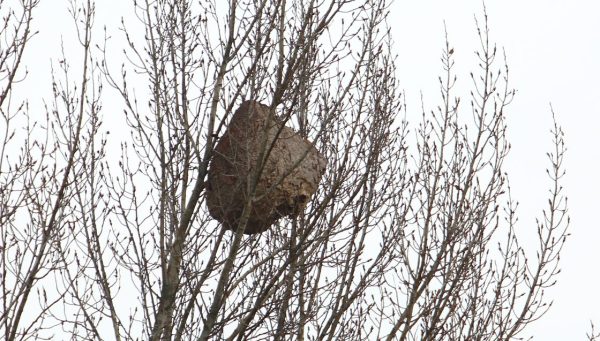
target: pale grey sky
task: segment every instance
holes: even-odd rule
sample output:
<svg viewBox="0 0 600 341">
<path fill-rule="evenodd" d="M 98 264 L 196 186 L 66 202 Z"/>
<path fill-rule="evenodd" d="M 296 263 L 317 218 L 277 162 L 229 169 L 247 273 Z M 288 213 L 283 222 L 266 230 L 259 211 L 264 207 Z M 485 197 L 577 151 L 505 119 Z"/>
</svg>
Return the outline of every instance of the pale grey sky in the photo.
<svg viewBox="0 0 600 341">
<path fill-rule="evenodd" d="M 569 199 L 572 235 L 564 249 L 561 265 L 563 271 L 556 286 L 546 293 L 555 300 L 554 306 L 547 315 L 527 330 L 538 340 L 557 340 L 584 339 L 591 319 L 600 326 L 600 295 L 599 288 L 600 272 L 597 265 L 600 258 L 600 226 L 595 215 L 600 209 L 600 104 L 600 0 L 487 0 L 491 29 L 491 39 L 506 50 L 512 84 L 518 91 L 517 96 L 507 112 L 512 149 L 507 165 L 514 197 L 520 201 L 520 229 L 535 229 L 534 216 L 539 216 L 546 202 L 549 181 L 545 175 L 547 160 L 545 156 L 551 145 L 549 130 L 551 126 L 550 101 L 565 132 L 568 151 L 566 160 L 567 176 L 564 182 Z M 449 1 L 445 0 L 398 1 L 393 4 L 389 23 L 392 29 L 398 60 L 398 74 L 408 99 L 408 110 L 420 110 L 419 96 L 422 90 L 426 105 L 436 106 L 438 98 L 437 76 L 441 69 L 439 59 L 444 43 L 444 19 L 455 53 L 458 75 L 466 83 L 469 71 L 475 68 L 473 51 L 478 44 L 473 17 L 482 13 L 482 2 L 478 0 Z M 59 57 L 57 46 L 62 33 L 66 42 L 73 37 L 73 25 L 66 15 L 67 1 L 43 1 L 36 17 L 36 25 L 42 29 L 25 61 L 31 73 L 28 91 L 47 93 L 50 59 Z M 98 8 L 97 27 L 108 25 L 108 34 L 119 35 L 116 28 L 123 13 L 130 13 L 130 2 L 122 0 L 101 0 L 96 2 Z M 104 98 L 104 106 L 115 110 L 115 115 L 120 115 L 121 106 Z M 105 109 L 104 122 L 110 125 L 111 115 Z M 462 88 L 467 97 L 468 89 Z"/>
<path fill-rule="evenodd" d="M 549 106 L 550 101 L 566 134 L 567 149 L 565 186 L 569 199 L 572 235 L 564 249 L 561 261 L 562 273 L 556 286 L 546 293 L 554 299 L 554 305 L 548 314 L 527 330 L 538 340 L 583 340 L 591 319 L 600 326 L 600 271 L 597 264 L 600 260 L 600 225 L 596 215 L 600 210 L 600 51 L 600 1 L 590 0 L 490 0 L 486 2 L 491 28 L 491 38 L 506 51 L 512 85 L 519 92 L 508 111 L 509 135 L 512 148 L 507 165 L 514 197 L 520 201 L 520 229 L 535 229 L 534 217 L 539 216 L 546 203 L 549 183 L 544 171 L 548 165 L 545 154 L 550 148 L 551 116 Z M 455 51 L 458 70 L 463 70 L 462 79 L 468 81 L 468 71 L 474 69 L 473 52 L 478 43 L 474 23 L 474 14 L 481 14 L 482 0 L 447 1 L 441 0 L 422 0 L 418 1 L 398 1 L 393 5 L 391 25 L 398 55 L 399 75 L 413 109 L 419 110 L 419 90 L 424 91 L 425 103 L 437 101 L 436 76 L 440 69 L 439 56 L 443 45 L 444 19 Z"/>
</svg>

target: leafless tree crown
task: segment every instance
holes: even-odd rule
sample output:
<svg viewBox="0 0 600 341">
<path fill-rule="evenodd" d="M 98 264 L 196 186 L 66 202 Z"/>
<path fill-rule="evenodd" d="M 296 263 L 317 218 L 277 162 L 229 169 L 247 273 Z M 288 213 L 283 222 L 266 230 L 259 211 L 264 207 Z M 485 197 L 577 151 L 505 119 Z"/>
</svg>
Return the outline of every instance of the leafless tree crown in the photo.
<svg viewBox="0 0 600 341">
<path fill-rule="evenodd" d="M 107 38 L 94 20 L 95 4 L 90 0 L 72 0 L 69 13 L 77 30 L 79 55 L 65 56 L 52 64 L 51 95 L 45 100 L 45 115 L 35 117 L 27 101 L 11 96 L 27 73 L 21 60 L 35 34 L 31 29 L 39 0 L 0 0 L 0 232 L 0 332 L 5 340 L 50 339 L 64 334 L 73 339 L 228 340 L 505 340 L 523 337 L 525 328 L 548 310 L 552 302 L 543 292 L 557 281 L 559 256 L 567 235 L 567 202 L 560 184 L 565 149 L 561 127 L 552 128 L 553 149 L 549 154 L 550 199 L 535 226 L 517 225 L 517 208 L 502 164 L 508 155 L 505 115 L 514 95 L 504 57 L 490 39 L 486 12 L 476 23 L 480 43 L 467 97 L 455 89 L 454 51 L 448 39 L 441 56 L 440 97 L 434 110 L 423 109 L 420 122 L 409 122 L 399 87 L 389 27 L 389 2 L 384 0 L 339 1 L 233 0 L 228 1 L 140 0 L 131 2 L 136 15 L 122 20 L 122 36 Z M 275 138 L 265 124 L 256 133 L 252 162 L 243 173 L 245 187 L 230 225 L 213 220 L 206 205 L 211 161 L 219 158 L 217 145 L 229 128 L 234 111 L 247 99 L 262 103 L 270 121 L 279 122 Z M 264 232 L 246 236 L 256 224 L 255 204 L 297 174 L 301 160 L 262 187 L 277 139 L 285 137 L 285 126 L 307 142 L 327 164 L 316 192 L 292 214 L 280 214 Z M 106 84 L 112 100 L 119 99 L 123 115 L 103 111 L 102 98 Z M 109 122 L 122 122 L 129 134 L 120 136 L 108 135 Z M 537 231 L 536 243 L 524 246 L 519 234 L 528 228 Z M 115 38 L 127 44 L 122 59 L 111 45 Z M 308 146 L 301 159 L 311 158 Z"/>
</svg>

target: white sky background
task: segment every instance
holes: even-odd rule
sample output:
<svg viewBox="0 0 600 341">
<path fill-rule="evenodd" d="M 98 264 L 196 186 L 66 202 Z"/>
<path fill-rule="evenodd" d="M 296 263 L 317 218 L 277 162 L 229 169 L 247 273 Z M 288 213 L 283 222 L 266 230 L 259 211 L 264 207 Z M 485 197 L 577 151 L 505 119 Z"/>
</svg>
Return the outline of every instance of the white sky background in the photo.
<svg viewBox="0 0 600 341">
<path fill-rule="evenodd" d="M 544 172 L 548 164 L 545 154 L 551 148 L 551 123 L 550 101 L 564 130 L 567 145 L 566 166 L 567 174 L 563 184 L 569 199 L 572 235 L 565 246 L 561 261 L 562 272 L 557 285 L 546 293 L 554 299 L 554 305 L 547 315 L 528 329 L 524 336 L 530 333 L 538 340 L 583 340 L 591 319 L 600 326 L 600 271 L 597 264 L 600 259 L 600 227 L 597 216 L 600 206 L 600 81 L 600 0 L 488 0 L 486 4 L 490 21 L 491 39 L 506 50 L 512 86 L 517 89 L 517 95 L 507 111 L 509 140 L 513 146 L 506 165 L 510 177 L 513 197 L 520 202 L 520 219 L 518 230 L 535 229 L 535 216 L 539 216 L 547 201 L 547 190 L 550 183 Z M 439 99 L 436 78 L 441 69 L 439 59 L 444 43 L 444 19 L 451 43 L 454 47 L 460 85 L 469 85 L 468 72 L 476 68 L 474 51 L 478 43 L 474 21 L 475 14 L 481 17 L 483 3 L 479 0 L 445 1 L 441 0 L 421 0 L 417 1 L 398 1 L 393 5 L 390 23 L 398 55 L 399 77 L 407 95 L 409 111 L 419 110 L 419 90 L 423 91 L 426 106 L 434 107 Z M 467 88 L 461 87 L 466 100 L 468 95 Z"/>
<path fill-rule="evenodd" d="M 510 176 L 513 196 L 520 202 L 520 230 L 535 231 L 535 219 L 545 206 L 550 182 L 545 173 L 548 162 L 545 154 L 551 148 L 551 116 L 549 103 L 551 102 L 564 129 L 568 148 L 566 162 L 567 175 L 563 184 L 569 199 L 572 235 L 564 249 L 561 264 L 562 272 L 557 286 L 547 291 L 546 295 L 554 299 L 554 306 L 544 318 L 533 325 L 523 336 L 531 334 L 538 340 L 584 339 L 591 319 L 600 327 L 600 270 L 597 265 L 600 258 L 600 228 L 596 214 L 600 209 L 600 73 L 600 0 L 487 0 L 491 31 L 491 39 L 506 50 L 512 86 L 519 91 L 508 111 L 509 137 L 512 147 L 506 166 Z M 432 109 L 439 103 L 438 76 L 441 70 L 440 56 L 444 45 L 444 19 L 446 24 L 450 41 L 454 48 L 459 82 L 456 95 L 463 95 L 463 109 L 468 109 L 469 71 L 476 71 L 476 60 L 473 52 L 478 43 L 473 16 L 482 14 L 482 2 L 478 0 L 421 0 L 417 1 L 397 0 L 392 6 L 389 20 L 398 56 L 398 76 L 406 93 L 409 117 L 421 112 L 419 97 L 422 90 L 426 108 Z M 29 96 L 32 107 L 39 106 L 42 98 L 49 96 L 49 68 L 51 59 L 58 60 L 61 34 L 68 50 L 73 51 L 73 24 L 67 13 L 68 2 L 64 0 L 45 0 L 38 9 L 34 21 L 40 32 L 26 53 L 24 62 L 31 74 L 24 84 L 29 93 L 41 94 Z M 131 24 L 137 20 L 131 17 L 131 2 L 124 0 L 97 0 L 96 29 L 106 25 L 109 33 L 117 38 L 113 44 L 116 67 L 121 63 L 121 49 L 115 44 L 122 39 L 117 28 L 122 15 Z M 122 123 L 122 105 L 106 85 L 103 99 L 105 128 Z M 81 59 L 79 55 L 67 51 L 70 58 Z"/>
</svg>

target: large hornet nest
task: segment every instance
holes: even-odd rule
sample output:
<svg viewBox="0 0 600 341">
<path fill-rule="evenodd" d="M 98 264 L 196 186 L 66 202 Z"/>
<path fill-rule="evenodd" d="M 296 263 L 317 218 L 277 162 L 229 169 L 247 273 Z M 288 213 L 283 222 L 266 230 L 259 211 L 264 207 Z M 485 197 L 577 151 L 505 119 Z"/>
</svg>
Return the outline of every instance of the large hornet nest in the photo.
<svg viewBox="0 0 600 341">
<path fill-rule="evenodd" d="M 310 142 L 282 123 L 274 114 L 269 122 L 269 107 L 255 101 L 245 101 L 235 112 L 225 132 L 216 145 L 209 170 L 206 201 L 210 215 L 223 224 L 226 229 L 236 230 L 245 204 L 249 198 L 248 187 L 249 175 L 255 171 L 265 132 L 267 136 L 266 150 L 268 154 L 252 200 L 250 215 L 244 233 L 251 234 L 264 232 L 279 219 L 286 216 L 294 217 L 304 210 L 306 204 L 317 189 L 327 163 L 324 158 Z"/>
</svg>

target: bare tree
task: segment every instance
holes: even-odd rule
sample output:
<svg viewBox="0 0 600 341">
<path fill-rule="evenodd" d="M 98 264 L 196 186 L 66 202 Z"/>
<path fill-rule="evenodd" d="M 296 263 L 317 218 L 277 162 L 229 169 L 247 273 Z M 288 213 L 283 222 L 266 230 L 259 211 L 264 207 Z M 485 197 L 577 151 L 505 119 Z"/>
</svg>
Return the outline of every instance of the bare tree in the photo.
<svg viewBox="0 0 600 341">
<path fill-rule="evenodd" d="M 559 256 L 567 235 L 567 203 L 560 185 L 565 150 L 561 128 L 556 123 L 551 132 L 555 148 L 549 155 L 550 199 L 537 225 L 537 244 L 525 249 L 518 234 L 516 207 L 503 166 L 509 147 L 505 134 L 505 112 L 513 97 L 508 68 L 489 36 L 487 13 L 476 25 L 480 40 L 478 69 L 473 72 L 469 104 L 462 103 L 455 87 L 454 51 L 447 37 L 443 52 L 439 104 L 430 112 L 423 103 L 422 120 L 412 128 L 400 93 L 387 18 L 389 2 L 383 0 L 341 1 L 232 0 L 227 3 L 215 1 L 133 1 L 142 35 L 124 19 L 125 63 L 117 70 L 109 39 L 93 51 L 94 4 L 89 1 L 73 2 L 70 12 L 78 29 L 83 62 L 79 81 L 72 83 L 68 57 L 60 62 L 45 123 L 27 123 L 20 157 L 1 155 L 2 303 L 1 328 L 8 340 L 50 336 L 57 330 L 83 339 L 226 340 L 265 339 L 509 340 L 521 337 L 526 327 L 545 313 L 552 303 L 543 292 L 557 281 Z M 205 206 L 208 172 L 217 145 L 238 105 L 247 99 L 267 104 L 270 119 L 292 128 L 315 145 L 328 162 L 319 190 L 302 213 L 281 219 L 263 234 L 244 235 L 255 202 L 266 194 L 256 189 L 277 139 L 269 139 L 267 129 L 258 133 L 262 142 L 245 181 L 244 203 L 236 226 L 230 230 L 213 220 Z M 29 117 L 26 103 L 14 109 L 7 101 L 30 32 L 26 30 L 1 31 L 2 42 L 9 41 L 5 59 L 16 62 L 0 64 L 3 97 L 0 105 L 5 124 L 4 147 L 14 144 L 10 124 L 17 115 Z M 101 83 L 108 83 L 123 100 L 124 118 L 131 135 L 123 137 L 118 160 L 108 156 L 107 134 L 102 134 Z M 24 2 L 22 20 L 11 13 L 4 22 L 29 23 L 35 2 Z M 40 304 L 30 303 L 33 289 Z"/>
<path fill-rule="evenodd" d="M 78 279 L 90 260 L 85 258 L 82 264 L 73 243 L 77 241 L 73 233 L 81 224 L 85 225 L 91 217 L 77 210 L 74 199 L 85 193 L 85 184 L 95 179 L 87 174 L 86 164 L 98 151 L 93 141 L 98 125 L 98 88 L 91 84 L 90 30 L 92 26 L 93 8 L 89 0 L 83 9 L 72 6 L 70 13 L 77 24 L 79 42 L 82 50 L 80 80 L 73 82 L 69 62 L 63 55 L 56 70 L 52 70 L 52 100 L 45 105 L 46 115 L 34 115 L 26 101 L 14 105 L 11 99 L 14 87 L 27 73 L 21 71 L 21 61 L 25 48 L 35 33 L 31 31 L 33 14 L 40 1 L 9 2 L 3 15 L 2 44 L 0 54 L 0 71 L 2 82 L 0 101 L 3 123 L 3 143 L 0 165 L 1 182 L 0 201 L 0 224 L 2 228 L 1 257 L 2 275 L 2 313 L 0 319 L 5 340 L 25 339 L 32 336 L 41 337 L 55 333 L 53 329 L 69 317 L 59 316 L 60 306 L 75 298 L 80 300 L 77 305 L 84 304 L 85 298 L 75 296 Z M 92 320 L 98 317 L 86 316 Z"/>
</svg>

